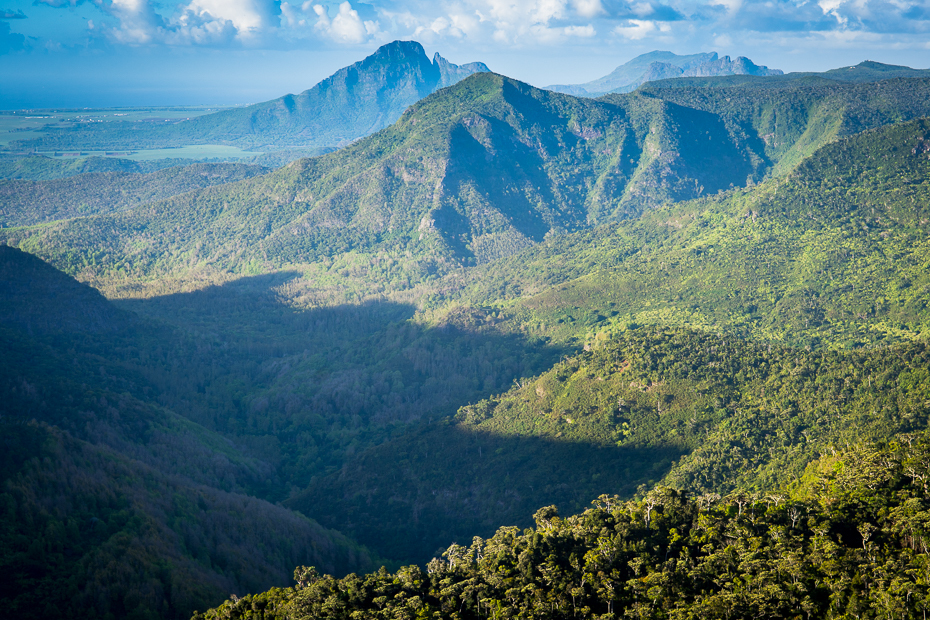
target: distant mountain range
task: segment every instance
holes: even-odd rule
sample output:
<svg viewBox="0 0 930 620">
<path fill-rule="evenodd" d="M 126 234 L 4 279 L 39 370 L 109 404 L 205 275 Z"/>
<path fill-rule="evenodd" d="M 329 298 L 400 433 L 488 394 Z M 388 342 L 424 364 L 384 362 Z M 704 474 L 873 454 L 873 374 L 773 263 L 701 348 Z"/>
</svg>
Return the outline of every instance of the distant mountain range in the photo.
<svg viewBox="0 0 930 620">
<path fill-rule="evenodd" d="M 240 108 L 230 109 L 163 126 L 130 122 L 103 124 L 89 131 L 86 127 L 54 129 L 44 138 L 20 143 L 19 148 L 46 150 L 77 148 L 92 150 L 119 148 L 161 148 L 193 144 L 226 144 L 252 149 L 273 151 L 287 148 L 326 149 L 338 148 L 393 124 L 409 106 L 441 88 L 452 85 L 474 73 L 490 71 L 481 61 L 457 66 L 436 53 L 431 62 L 420 43 L 413 41 L 395 41 L 381 47 L 368 57 L 340 70 L 304 92 Z"/>
<path fill-rule="evenodd" d="M 711 77 L 735 75 L 773 76 L 783 75 L 783 71 L 757 65 L 747 58 L 739 57 L 732 61 L 729 56 L 719 57 L 716 52 L 687 55 L 679 55 L 665 51 L 655 51 L 639 56 L 617 68 L 607 76 L 583 84 L 571 85 L 549 85 L 545 89 L 580 96 L 597 96 L 602 94 L 631 92 L 645 83 L 664 79 L 684 77 Z"/>
</svg>

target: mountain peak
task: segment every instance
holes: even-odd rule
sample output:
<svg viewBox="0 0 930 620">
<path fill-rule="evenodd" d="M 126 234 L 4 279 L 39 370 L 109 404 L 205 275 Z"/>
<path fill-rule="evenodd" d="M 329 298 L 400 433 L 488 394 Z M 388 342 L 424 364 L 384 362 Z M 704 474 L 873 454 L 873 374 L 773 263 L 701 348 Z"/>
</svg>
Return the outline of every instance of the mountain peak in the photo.
<svg viewBox="0 0 930 620">
<path fill-rule="evenodd" d="M 423 58 L 428 60 L 424 48 L 419 42 L 410 40 L 396 40 L 381 46 L 369 56 L 362 61 L 377 58 L 387 58 L 392 60 L 416 58 Z"/>
<path fill-rule="evenodd" d="M 474 62 L 461 65 L 456 65 L 451 63 L 436 52 L 433 58 L 433 66 L 437 68 L 440 74 L 440 78 L 438 88 L 450 86 L 473 74 L 480 73 L 489 73 L 490 70 L 485 63 L 479 62 Z"/>
</svg>

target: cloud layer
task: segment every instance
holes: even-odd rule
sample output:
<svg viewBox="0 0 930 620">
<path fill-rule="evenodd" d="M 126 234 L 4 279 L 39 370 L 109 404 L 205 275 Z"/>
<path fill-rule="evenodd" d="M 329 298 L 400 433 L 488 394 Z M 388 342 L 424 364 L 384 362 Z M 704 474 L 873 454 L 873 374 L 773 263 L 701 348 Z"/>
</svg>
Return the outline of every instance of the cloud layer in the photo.
<svg viewBox="0 0 930 620">
<path fill-rule="evenodd" d="M 91 6 L 97 9 L 98 19 L 88 21 L 88 38 L 99 43 L 133 46 L 234 46 L 284 49 L 296 46 L 353 45 L 376 43 L 402 38 L 417 38 L 431 44 L 450 39 L 471 44 L 526 48 L 560 45 L 567 42 L 620 43 L 652 42 L 655 47 L 684 41 L 737 42 L 743 38 L 805 41 L 839 46 L 854 41 L 890 41 L 888 35 L 895 35 L 898 43 L 918 44 L 930 31 L 930 0 L 767 0 L 763 2 L 744 0 L 391 0 L 307 0 L 183 0 L 174 4 L 150 0 L 34 0 L 34 4 L 65 10 Z M 0 9 L 1 20 L 26 18 L 28 0 L 18 0 L 11 9 Z M 10 25 L 0 26 L 0 40 L 5 40 L 8 50 L 25 42 L 11 39 Z"/>
</svg>

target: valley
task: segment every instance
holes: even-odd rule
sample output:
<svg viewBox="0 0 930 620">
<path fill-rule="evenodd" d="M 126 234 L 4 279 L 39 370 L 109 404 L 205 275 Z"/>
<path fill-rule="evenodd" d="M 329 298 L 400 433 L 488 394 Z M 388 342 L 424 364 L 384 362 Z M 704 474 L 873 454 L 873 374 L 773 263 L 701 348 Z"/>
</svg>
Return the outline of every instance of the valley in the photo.
<svg viewBox="0 0 930 620">
<path fill-rule="evenodd" d="M 796 617 L 918 617 L 930 602 L 926 541 L 930 286 L 930 78 L 911 68 L 864 63 L 842 79 L 823 74 L 687 75 L 593 98 L 534 88 L 474 63 L 457 67 L 409 42 L 392 44 L 295 98 L 208 114 L 154 132 L 129 125 L 48 132 L 15 148 L 90 150 L 108 140 L 158 148 L 209 140 L 264 154 L 234 162 L 94 157 L 67 159 L 7 153 L 0 160 L 0 339 L 3 349 L 0 567 L 7 576 L 0 602 L 15 618 L 191 618 L 452 617 Z M 387 108 L 334 118 L 387 85 L 395 85 Z M 352 134 L 322 133 L 314 122 Z"/>
</svg>

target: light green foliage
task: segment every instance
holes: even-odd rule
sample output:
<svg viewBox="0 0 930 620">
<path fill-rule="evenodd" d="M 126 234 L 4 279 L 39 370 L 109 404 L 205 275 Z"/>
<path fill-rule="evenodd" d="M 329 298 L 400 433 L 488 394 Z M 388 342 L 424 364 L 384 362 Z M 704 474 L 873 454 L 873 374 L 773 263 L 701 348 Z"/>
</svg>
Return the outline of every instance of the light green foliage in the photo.
<svg viewBox="0 0 930 620">
<path fill-rule="evenodd" d="M 911 340 L 927 329 L 928 278 L 930 202 L 930 160 L 927 155 L 930 123 L 916 121 L 869 132 L 826 146 L 787 177 L 747 189 L 655 210 L 636 220 L 550 241 L 482 270 L 461 298 L 480 304 L 497 298 L 511 322 L 533 333 L 565 341 L 583 341 L 598 331 L 619 331 L 636 324 L 674 324 L 723 330 L 743 336 L 803 346 L 850 347 Z"/>
</svg>

